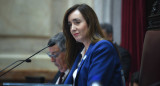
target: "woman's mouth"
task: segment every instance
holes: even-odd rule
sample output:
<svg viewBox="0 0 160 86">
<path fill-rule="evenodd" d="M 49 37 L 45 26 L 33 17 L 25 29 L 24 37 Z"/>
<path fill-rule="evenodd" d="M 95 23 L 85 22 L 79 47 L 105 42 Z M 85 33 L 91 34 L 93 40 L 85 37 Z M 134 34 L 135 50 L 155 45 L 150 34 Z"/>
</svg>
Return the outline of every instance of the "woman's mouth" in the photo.
<svg viewBox="0 0 160 86">
<path fill-rule="evenodd" d="M 72 35 L 77 36 L 78 36 L 78 33 L 76 33 Z"/>
</svg>

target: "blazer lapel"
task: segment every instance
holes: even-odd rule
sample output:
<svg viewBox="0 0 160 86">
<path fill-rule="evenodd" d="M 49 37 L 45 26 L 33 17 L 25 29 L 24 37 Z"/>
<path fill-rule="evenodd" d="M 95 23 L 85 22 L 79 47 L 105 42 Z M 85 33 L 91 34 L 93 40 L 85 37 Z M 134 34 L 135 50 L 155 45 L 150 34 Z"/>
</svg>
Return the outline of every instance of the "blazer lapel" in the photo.
<svg viewBox="0 0 160 86">
<path fill-rule="evenodd" d="M 80 71 L 82 66 L 83 66 L 84 63 L 87 58 L 87 57 L 91 51 L 91 49 L 93 45 L 94 44 L 90 44 L 90 45 L 86 53 L 82 59 L 82 60 L 79 66 L 78 67 L 77 75 L 76 78 L 77 79 L 79 72 Z M 77 81 L 78 80 L 76 80 L 76 81 Z"/>
<path fill-rule="evenodd" d="M 78 74 L 80 69 L 81 69 L 82 66 L 85 61 L 85 60 L 87 57 L 86 53 L 82 59 L 82 62 L 81 60 L 79 67 L 78 65 L 78 69 L 77 74 Z"/>
<path fill-rule="evenodd" d="M 72 78 L 73 73 L 77 67 L 78 64 L 81 58 L 81 54 L 79 54 L 74 63 L 73 66 L 70 71 L 64 83 L 65 84 L 73 84 L 73 76 Z"/>
</svg>

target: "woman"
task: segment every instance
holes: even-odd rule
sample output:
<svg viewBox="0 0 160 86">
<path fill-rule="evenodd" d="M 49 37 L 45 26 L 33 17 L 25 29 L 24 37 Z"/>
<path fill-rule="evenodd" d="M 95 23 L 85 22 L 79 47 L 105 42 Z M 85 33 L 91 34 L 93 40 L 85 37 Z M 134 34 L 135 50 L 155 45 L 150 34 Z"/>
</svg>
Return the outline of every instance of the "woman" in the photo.
<svg viewBox="0 0 160 86">
<path fill-rule="evenodd" d="M 119 58 L 118 54 L 112 43 L 108 41 L 103 39 L 103 35 L 96 15 L 92 8 L 85 4 L 76 4 L 67 10 L 64 17 L 63 24 L 63 30 L 64 34 L 66 37 L 66 56 L 68 67 L 71 69 L 69 74 L 67 78 L 64 83 L 65 84 L 72 84 L 75 86 L 91 86 L 92 83 L 96 82 L 101 83 L 102 86 L 121 86 L 122 84 L 121 74 L 120 70 L 121 70 Z"/>
</svg>

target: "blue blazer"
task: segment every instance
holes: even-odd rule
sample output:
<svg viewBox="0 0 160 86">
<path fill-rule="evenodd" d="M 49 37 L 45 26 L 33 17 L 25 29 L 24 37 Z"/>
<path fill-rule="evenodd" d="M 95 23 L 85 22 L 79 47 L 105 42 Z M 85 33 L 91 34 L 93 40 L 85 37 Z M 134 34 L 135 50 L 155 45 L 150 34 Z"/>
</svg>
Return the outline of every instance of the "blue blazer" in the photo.
<svg viewBox="0 0 160 86">
<path fill-rule="evenodd" d="M 121 70 L 120 59 L 119 61 L 119 56 L 116 49 L 115 48 L 112 43 L 106 40 L 102 40 L 96 43 L 95 44 L 91 43 L 79 66 L 78 65 L 78 64 L 81 59 L 81 55 L 80 53 L 78 54 L 76 59 L 71 69 L 69 74 L 64 83 L 65 84 L 73 84 L 73 77 L 72 77 L 74 70 L 78 67 L 77 75 L 76 78 L 75 82 L 75 86 L 90 86 L 93 82 L 97 82 L 101 83 L 102 86 L 122 86 Z"/>
</svg>

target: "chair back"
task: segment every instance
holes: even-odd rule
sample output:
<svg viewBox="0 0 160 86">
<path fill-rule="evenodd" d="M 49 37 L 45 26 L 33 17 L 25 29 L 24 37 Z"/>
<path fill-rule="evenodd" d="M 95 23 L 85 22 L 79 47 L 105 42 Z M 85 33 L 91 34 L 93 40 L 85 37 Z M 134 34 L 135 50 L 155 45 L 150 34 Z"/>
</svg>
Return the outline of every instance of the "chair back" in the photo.
<svg viewBox="0 0 160 86">
<path fill-rule="evenodd" d="M 138 86 L 150 86 L 150 85 L 159 81 L 160 81 L 160 29 L 158 30 L 149 30 L 146 32 L 144 41 L 143 48 L 141 63 L 140 74 L 139 80 L 140 80 L 139 84 L 141 84 Z"/>
</svg>

